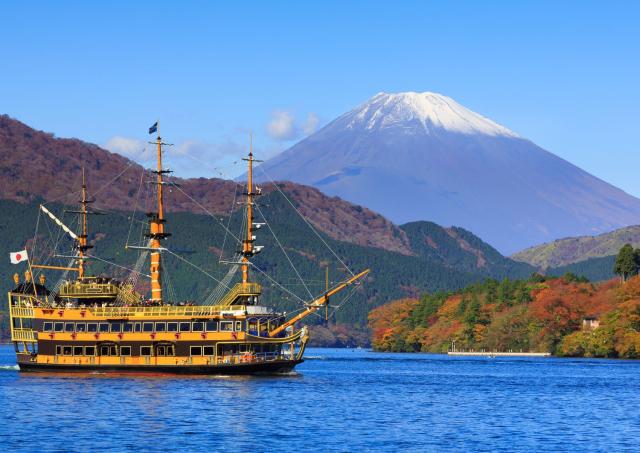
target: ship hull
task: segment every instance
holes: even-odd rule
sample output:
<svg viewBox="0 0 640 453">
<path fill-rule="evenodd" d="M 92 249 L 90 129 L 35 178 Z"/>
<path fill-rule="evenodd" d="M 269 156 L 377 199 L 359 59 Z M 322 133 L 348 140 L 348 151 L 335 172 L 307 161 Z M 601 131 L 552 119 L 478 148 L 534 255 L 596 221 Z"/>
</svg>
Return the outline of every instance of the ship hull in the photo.
<svg viewBox="0 0 640 453">
<path fill-rule="evenodd" d="M 272 374 L 282 374 L 291 372 L 297 364 L 302 363 L 302 359 L 297 360 L 287 360 L 253 363 L 210 365 L 191 365 L 165 366 L 143 365 L 139 366 L 131 365 L 84 365 L 80 366 L 63 364 L 23 363 L 18 364 L 21 372 L 34 373 L 113 373 L 120 374 L 124 373 L 139 374 L 201 375 L 249 375 Z"/>
</svg>

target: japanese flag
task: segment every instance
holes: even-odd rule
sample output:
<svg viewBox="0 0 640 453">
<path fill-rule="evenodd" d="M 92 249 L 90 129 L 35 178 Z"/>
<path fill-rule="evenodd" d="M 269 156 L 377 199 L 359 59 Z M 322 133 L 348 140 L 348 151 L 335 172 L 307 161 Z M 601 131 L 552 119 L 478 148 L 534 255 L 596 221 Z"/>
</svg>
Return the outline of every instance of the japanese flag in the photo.
<svg viewBox="0 0 640 453">
<path fill-rule="evenodd" d="M 12 264 L 17 264 L 28 259 L 27 251 L 26 250 L 22 250 L 22 251 L 10 253 L 10 259 Z"/>
</svg>

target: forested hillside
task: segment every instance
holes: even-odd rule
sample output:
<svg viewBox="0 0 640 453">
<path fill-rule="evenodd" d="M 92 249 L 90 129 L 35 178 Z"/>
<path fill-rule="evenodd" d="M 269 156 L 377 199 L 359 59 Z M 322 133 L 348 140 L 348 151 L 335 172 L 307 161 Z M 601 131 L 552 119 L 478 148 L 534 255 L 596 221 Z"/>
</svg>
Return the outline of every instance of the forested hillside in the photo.
<svg viewBox="0 0 640 453">
<path fill-rule="evenodd" d="M 569 273 L 563 277 L 547 279 L 539 274 L 530 279 L 516 281 L 504 280 L 500 282 L 492 280 L 470 286 L 461 291 L 429 293 L 419 298 L 404 298 L 377 308 L 369 314 L 369 323 L 373 333 L 372 343 L 375 349 L 389 351 L 413 351 L 446 352 L 455 344 L 456 350 L 519 351 L 537 351 L 569 356 L 640 358 L 640 277 L 633 277 L 624 284 L 618 279 L 596 285 Z"/>
<path fill-rule="evenodd" d="M 438 253 L 434 256 L 426 247 L 411 255 L 336 240 L 321 232 L 314 233 L 280 193 L 274 192 L 262 198 L 260 210 L 268 222 L 258 233 L 257 244 L 266 246 L 264 252 L 255 258 L 255 265 L 270 278 L 257 271 L 253 272 L 254 277 L 264 285 L 264 303 L 286 310 L 299 309 L 301 301 L 322 293 L 325 285 L 325 267 L 329 267 L 330 280 L 334 283 L 347 275 L 343 263 L 353 271 L 372 268 L 371 274 L 352 296 L 346 291 L 334 300 L 331 312 L 349 296 L 349 301 L 332 315 L 331 322 L 365 327 L 368 311 L 395 298 L 415 296 L 425 291 L 454 290 L 491 276 L 497 278 L 527 276 L 533 271 L 530 266 L 494 256 L 491 248 L 464 230 L 458 230 L 453 234 L 432 223 L 408 227 L 405 232 L 413 244 L 424 240 L 425 234 Z M 168 294 L 178 300 L 203 301 L 213 290 L 217 284 L 194 266 L 221 280 L 230 266 L 219 261 L 231 259 L 235 244 L 232 234 L 224 232 L 227 224 L 230 233 L 239 234 L 241 218 L 239 211 L 230 217 L 199 215 L 187 212 L 169 213 L 167 227 L 173 236 L 165 242 L 168 248 L 195 265 L 190 265 L 170 254 L 166 254 L 165 286 Z M 5 293 L 12 285 L 11 275 L 18 270 L 25 271 L 24 266 L 9 264 L 8 252 L 23 249 L 27 239 L 31 247 L 34 227 L 38 224 L 35 260 L 43 260 L 52 250 L 53 243 L 58 240 L 58 253 L 69 255 L 71 244 L 50 220 L 42 215 L 38 220 L 38 203 L 19 203 L 2 199 L 0 207 L 5 215 L 0 218 L 0 232 L 6 239 L 0 246 L 0 253 L 7 258 L 0 261 L 0 285 Z M 129 236 L 129 245 L 141 242 L 140 236 L 145 228 L 139 212 L 132 224 L 131 213 L 112 211 L 108 215 L 91 217 L 90 240 L 95 246 L 91 253 L 102 259 L 128 267 L 134 266 L 138 253 L 123 248 Z M 105 272 L 109 266 L 109 273 L 124 279 L 129 273 L 96 260 L 91 263 L 94 273 Z M 73 214 L 64 214 L 62 205 L 47 205 L 73 227 Z M 479 267 L 476 262 L 478 253 L 491 255 Z M 56 278 L 56 271 L 47 273 L 51 286 Z M 295 274 L 304 276 L 308 291 Z M 311 317 L 312 321 L 321 322 L 320 317 Z M 468 248 L 467 242 L 478 248 Z M 279 245 L 270 231 L 278 237 Z M 461 246 L 460 237 L 466 238 Z"/>
</svg>

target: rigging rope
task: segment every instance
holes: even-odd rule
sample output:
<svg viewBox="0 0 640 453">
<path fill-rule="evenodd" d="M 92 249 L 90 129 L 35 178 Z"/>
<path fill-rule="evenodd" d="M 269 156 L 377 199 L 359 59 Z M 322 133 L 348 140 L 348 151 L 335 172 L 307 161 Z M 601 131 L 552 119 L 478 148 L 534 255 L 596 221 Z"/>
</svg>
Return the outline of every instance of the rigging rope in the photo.
<svg viewBox="0 0 640 453">
<path fill-rule="evenodd" d="M 223 242 L 220 253 L 219 262 L 221 262 L 224 251 L 224 248 L 226 244 L 227 235 L 227 231 L 229 231 L 231 220 L 236 202 L 237 194 L 237 186 L 238 185 L 234 186 L 234 196 L 229 213 L 227 224 L 227 226 L 225 229 L 225 234 L 223 240 Z"/>
<path fill-rule="evenodd" d="M 249 262 L 252 268 L 256 269 L 257 271 L 266 277 L 274 284 L 287 293 L 295 298 L 300 302 L 306 305 L 307 302 L 283 286 L 259 268 L 253 263 Z"/>
<path fill-rule="evenodd" d="M 200 267 L 193 263 L 192 263 L 184 258 L 168 249 L 167 250 L 166 248 L 162 250 L 165 251 L 169 253 L 182 261 L 198 270 L 209 277 L 213 280 L 221 284 L 222 284 L 222 281 L 213 276 Z M 224 285 L 228 288 L 226 289 L 232 289 L 228 287 L 229 286 Z"/>
<path fill-rule="evenodd" d="M 230 287 L 228 286 L 233 278 L 239 267 L 239 264 L 233 264 L 229 269 L 226 275 L 211 293 L 203 303 L 203 305 L 214 305 L 220 300 L 224 297 L 225 289 Z"/>
<path fill-rule="evenodd" d="M 135 217 L 137 210 L 138 202 L 141 190 L 143 185 L 144 173 L 144 168 L 141 173 L 140 181 L 138 189 L 136 196 L 136 202 L 134 205 L 134 210 L 132 215 L 131 216 L 131 220 L 127 237 L 126 244 L 127 246 L 129 243 L 129 241 Z"/>
<path fill-rule="evenodd" d="M 305 217 L 290 200 L 284 193 L 280 188 L 270 177 L 263 168 L 263 166 L 258 166 L 265 176 L 274 186 L 291 206 L 307 225 L 322 242 L 327 248 L 352 276 L 356 275 L 352 271 L 333 250 Z"/>
<path fill-rule="evenodd" d="M 198 206 L 206 213 L 211 217 L 219 222 L 225 230 L 232 236 L 233 236 L 236 241 L 240 242 L 240 239 L 236 236 L 225 226 L 223 221 L 217 217 L 212 213 L 205 207 L 179 187 L 180 186 L 174 186 L 194 203 Z"/>
<path fill-rule="evenodd" d="M 301 282 L 307 292 L 312 299 L 314 297 L 303 279 L 289 256 L 271 227 L 270 223 L 267 221 L 258 204 L 254 204 L 256 208 L 262 217 L 269 230 L 273 236 L 276 242 L 284 254 L 287 260 L 293 269 L 296 275 Z"/>
<path fill-rule="evenodd" d="M 98 257 L 93 255 L 85 255 L 91 259 L 95 259 L 122 269 L 127 270 L 131 272 L 134 272 L 134 270 L 125 266 L 120 265 L 116 263 Z M 144 274 L 140 274 L 145 276 L 146 277 L 150 278 L 150 275 Z"/>
</svg>

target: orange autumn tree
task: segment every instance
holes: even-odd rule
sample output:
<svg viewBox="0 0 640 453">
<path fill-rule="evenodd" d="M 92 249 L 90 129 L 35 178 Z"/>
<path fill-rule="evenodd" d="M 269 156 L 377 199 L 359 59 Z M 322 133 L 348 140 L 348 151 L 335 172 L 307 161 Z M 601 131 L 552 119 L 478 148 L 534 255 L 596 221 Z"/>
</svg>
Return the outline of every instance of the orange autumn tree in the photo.
<svg viewBox="0 0 640 453">
<path fill-rule="evenodd" d="M 373 347 L 378 350 L 405 351 L 446 352 L 454 340 L 458 349 L 535 351 L 578 356 L 640 358 L 640 277 L 633 277 L 623 284 L 616 280 L 594 284 L 570 274 L 560 278 L 548 278 L 538 275 L 526 281 L 489 281 L 477 284 L 453 294 L 424 295 L 419 300 L 404 299 L 379 307 L 371 312 L 369 319 L 373 335 Z M 582 327 L 585 317 L 592 317 L 599 320 L 600 326 L 594 329 Z"/>
</svg>

